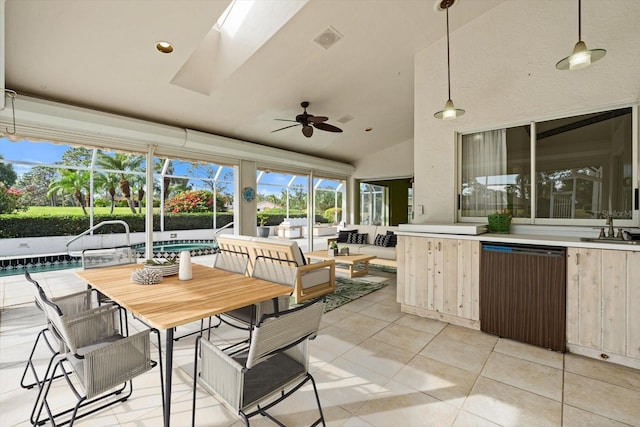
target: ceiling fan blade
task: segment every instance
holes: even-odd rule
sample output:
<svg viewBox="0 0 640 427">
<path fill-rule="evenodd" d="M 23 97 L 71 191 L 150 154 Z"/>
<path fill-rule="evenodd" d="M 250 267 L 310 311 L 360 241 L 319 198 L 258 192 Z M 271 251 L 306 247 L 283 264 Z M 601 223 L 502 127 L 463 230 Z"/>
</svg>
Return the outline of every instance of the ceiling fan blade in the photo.
<svg viewBox="0 0 640 427">
<path fill-rule="evenodd" d="M 313 134 L 313 127 L 306 125 L 307 126 L 303 126 L 302 131 L 303 135 L 308 138 L 312 136 Z"/>
<path fill-rule="evenodd" d="M 328 117 L 324 116 L 310 116 L 309 115 L 308 120 L 310 123 L 319 123 L 324 122 L 328 120 Z"/>
<path fill-rule="evenodd" d="M 284 121 L 298 123 L 296 120 L 284 119 L 275 119 L 273 120 L 280 121 Z"/>
<path fill-rule="evenodd" d="M 293 125 L 287 126 L 282 128 L 271 131 L 271 133 L 277 132 L 283 130 L 293 127 L 301 125 L 299 124 L 295 124 Z"/>
<path fill-rule="evenodd" d="M 313 123 L 313 126 L 321 130 L 338 133 L 343 132 L 342 129 L 339 128 L 335 126 L 325 123 Z"/>
</svg>

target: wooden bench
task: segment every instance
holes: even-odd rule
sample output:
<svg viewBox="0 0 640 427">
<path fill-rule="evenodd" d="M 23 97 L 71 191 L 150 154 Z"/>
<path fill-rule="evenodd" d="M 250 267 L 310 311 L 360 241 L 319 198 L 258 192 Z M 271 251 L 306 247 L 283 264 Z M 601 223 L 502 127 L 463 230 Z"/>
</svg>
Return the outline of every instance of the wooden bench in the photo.
<svg viewBox="0 0 640 427">
<path fill-rule="evenodd" d="M 292 294 L 293 300 L 297 304 L 335 291 L 335 261 L 331 260 L 311 264 L 307 264 L 305 259 L 299 247 L 295 241 L 282 241 L 257 237 L 229 235 L 222 235 L 217 237 L 218 245 L 221 251 L 231 251 L 243 253 L 249 255 L 248 275 L 252 274 L 256 259 L 260 257 L 277 264 L 295 265 L 296 277 Z"/>
</svg>

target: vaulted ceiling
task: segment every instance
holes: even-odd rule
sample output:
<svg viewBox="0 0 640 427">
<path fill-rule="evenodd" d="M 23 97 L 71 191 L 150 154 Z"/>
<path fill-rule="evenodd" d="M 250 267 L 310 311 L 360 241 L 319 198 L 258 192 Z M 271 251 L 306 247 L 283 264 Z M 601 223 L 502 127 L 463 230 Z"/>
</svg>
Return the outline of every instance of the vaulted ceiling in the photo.
<svg viewBox="0 0 640 427">
<path fill-rule="evenodd" d="M 445 13 L 436 10 L 440 2 L 435 0 L 280 0 L 237 1 L 220 31 L 211 29 L 229 5 L 231 0 L 137 0 L 119 1 L 97 0 L 5 0 L 6 87 L 28 95 L 225 136 L 242 140 L 351 163 L 366 155 L 412 139 L 414 130 L 414 54 L 445 36 Z M 311 139 L 304 136 L 299 126 L 271 133 L 291 123 L 275 119 L 296 119 L 302 101 L 309 101 L 308 113 L 328 117 L 327 123 L 344 129 L 341 134 L 316 129 Z M 449 12 L 452 31 L 502 3 L 503 0 L 458 0 Z M 163 39 L 174 44 L 172 54 L 159 54 L 154 45 Z M 323 35 L 328 28 L 342 37 L 327 49 L 313 40 L 331 42 L 331 36 Z M 446 51 L 432 60 L 446 67 Z M 446 95 L 446 80 L 441 94 Z"/>
</svg>

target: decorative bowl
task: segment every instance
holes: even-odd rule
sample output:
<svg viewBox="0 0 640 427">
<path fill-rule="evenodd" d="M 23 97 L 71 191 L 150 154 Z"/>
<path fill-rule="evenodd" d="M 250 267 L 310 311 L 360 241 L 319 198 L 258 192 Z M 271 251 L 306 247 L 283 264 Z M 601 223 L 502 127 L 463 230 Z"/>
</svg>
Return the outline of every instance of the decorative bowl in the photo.
<svg viewBox="0 0 640 427">
<path fill-rule="evenodd" d="M 148 260 L 144 265 L 144 268 L 151 271 L 155 271 L 159 272 L 163 276 L 167 276 L 174 275 L 178 274 L 179 270 L 179 264 L 175 262 L 160 260 L 153 260 L 151 264 Z"/>
<path fill-rule="evenodd" d="M 152 285 L 158 283 L 162 281 L 162 276 L 160 272 L 156 270 L 149 270 L 151 269 L 141 268 L 143 269 L 138 269 L 133 272 L 131 277 L 134 282 L 139 284 L 146 285 Z"/>
</svg>

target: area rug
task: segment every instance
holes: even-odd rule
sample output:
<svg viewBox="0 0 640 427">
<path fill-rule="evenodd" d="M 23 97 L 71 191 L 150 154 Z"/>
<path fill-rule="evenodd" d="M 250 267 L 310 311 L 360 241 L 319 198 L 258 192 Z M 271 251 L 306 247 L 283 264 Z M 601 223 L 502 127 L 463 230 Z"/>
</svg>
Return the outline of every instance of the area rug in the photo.
<svg viewBox="0 0 640 427">
<path fill-rule="evenodd" d="M 334 293 L 326 295 L 325 313 L 332 310 L 381 288 L 385 287 L 388 283 L 376 283 L 372 282 L 351 280 L 351 279 L 340 277 L 336 277 L 336 289 Z"/>
</svg>

